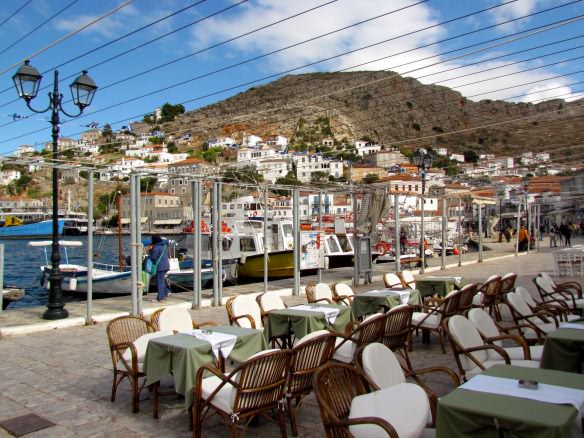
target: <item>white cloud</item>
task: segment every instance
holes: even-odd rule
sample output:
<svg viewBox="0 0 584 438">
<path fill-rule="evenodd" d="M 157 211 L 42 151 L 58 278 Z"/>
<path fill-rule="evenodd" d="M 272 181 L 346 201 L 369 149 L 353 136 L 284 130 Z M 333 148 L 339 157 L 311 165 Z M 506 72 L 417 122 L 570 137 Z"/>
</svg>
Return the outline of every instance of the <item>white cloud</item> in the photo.
<svg viewBox="0 0 584 438">
<path fill-rule="evenodd" d="M 446 29 L 440 26 L 343 56 L 312 67 L 305 71 L 335 71 L 348 69 L 361 70 L 378 70 L 387 69 L 416 78 L 427 84 L 436 82 L 452 88 L 460 87 L 460 92 L 468 96 L 500 88 L 519 85 L 510 91 L 493 91 L 476 99 L 503 99 L 530 92 L 534 88 L 529 83 L 558 75 L 544 69 L 525 72 L 526 68 L 535 67 L 538 63 L 509 65 L 509 59 L 492 61 L 444 73 L 439 72 L 471 63 L 479 57 L 490 58 L 502 53 L 508 46 L 502 46 L 472 57 L 449 60 L 438 55 L 441 49 L 437 45 L 411 51 L 407 51 L 439 40 L 446 35 Z M 439 20 L 439 13 L 431 8 L 430 4 L 421 4 L 410 8 L 296 47 L 271 56 L 254 65 L 261 75 L 279 72 L 313 62 L 397 36 L 437 24 Z M 412 1 L 389 2 L 372 0 L 348 1 L 337 2 L 307 14 L 234 41 L 227 48 L 228 54 L 221 53 L 222 57 L 245 58 L 272 51 L 413 3 Z M 248 4 L 234 13 L 207 20 L 192 31 L 192 46 L 198 48 L 233 37 L 320 4 L 322 0 L 307 0 L 291 2 L 284 2 L 277 0 L 257 0 Z M 509 9 L 500 13 L 502 17 L 515 17 L 524 15 L 533 9 L 536 0 L 522 0 L 502 8 Z M 454 81 L 450 78 L 469 73 L 474 75 Z M 501 80 L 490 77 L 516 73 Z M 561 94 L 559 90 L 549 92 L 549 96 Z M 462 85 L 483 80 L 475 85 Z M 484 71 L 496 67 L 500 68 L 492 71 Z M 548 89 L 553 86 L 539 85 Z M 385 58 L 375 62 L 370 61 Z"/>
<path fill-rule="evenodd" d="M 493 9 L 490 13 L 495 23 L 503 22 L 521 17 L 532 13 L 535 9 L 537 0 L 518 0 L 518 1 Z M 529 19 L 518 20 L 508 24 L 500 26 L 497 28 L 499 32 L 507 33 L 516 30 L 521 26 L 525 24 Z M 509 0 L 501 0 L 500 3 L 504 3 Z"/>
</svg>

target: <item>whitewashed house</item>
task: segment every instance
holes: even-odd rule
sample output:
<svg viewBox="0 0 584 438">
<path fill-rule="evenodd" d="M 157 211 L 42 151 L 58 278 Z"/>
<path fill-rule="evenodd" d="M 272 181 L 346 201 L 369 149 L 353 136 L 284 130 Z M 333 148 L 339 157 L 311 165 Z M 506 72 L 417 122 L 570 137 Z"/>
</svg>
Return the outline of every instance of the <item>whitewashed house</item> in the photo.
<svg viewBox="0 0 584 438">
<path fill-rule="evenodd" d="M 382 147 L 378 144 L 375 144 L 370 142 L 362 141 L 354 141 L 354 145 L 358 155 L 364 157 L 375 153 L 380 151 Z"/>
<path fill-rule="evenodd" d="M 232 138 L 228 137 L 217 137 L 219 138 L 214 138 L 210 139 L 207 141 L 208 147 L 209 149 L 215 147 L 219 147 L 223 148 L 232 147 L 236 145 L 236 141 Z"/>
<path fill-rule="evenodd" d="M 248 135 L 243 137 L 242 146 L 245 147 L 249 147 L 254 148 L 259 146 L 262 142 L 263 141 L 261 137 L 253 135 Z"/>
<path fill-rule="evenodd" d="M 322 154 L 306 154 L 293 154 L 292 158 L 296 166 L 296 173 L 299 180 L 303 182 L 311 182 L 312 174 L 316 172 L 322 172 L 330 176 L 334 176 L 336 178 L 343 176 L 343 170 L 344 164 L 342 160 L 332 160 L 324 158 Z"/>
<path fill-rule="evenodd" d="M 18 180 L 21 176 L 21 172 L 17 170 L 2 170 L 4 171 L 0 171 L 0 185 L 4 186 L 9 184 L 13 181 Z"/>
</svg>

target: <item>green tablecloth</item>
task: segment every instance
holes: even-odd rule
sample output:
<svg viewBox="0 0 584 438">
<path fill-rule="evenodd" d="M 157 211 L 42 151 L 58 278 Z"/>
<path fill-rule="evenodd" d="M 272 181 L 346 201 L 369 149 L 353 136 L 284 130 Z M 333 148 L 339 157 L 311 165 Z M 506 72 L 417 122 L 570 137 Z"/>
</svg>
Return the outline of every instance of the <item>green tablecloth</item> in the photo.
<svg viewBox="0 0 584 438">
<path fill-rule="evenodd" d="M 441 277 L 436 276 L 432 277 L 428 277 L 416 279 L 416 288 L 419 292 L 422 298 L 428 296 L 434 295 L 436 294 L 443 297 L 456 288 L 457 285 L 455 277 Z"/>
<path fill-rule="evenodd" d="M 332 325 L 327 322 L 324 313 L 302 310 L 291 308 L 270 311 L 268 314 L 268 321 L 265 327 L 265 334 L 267 339 L 274 337 L 286 336 L 290 334 L 290 328 L 297 339 L 300 338 L 311 332 L 323 329 L 330 329 L 335 331 L 344 332 L 345 326 L 352 320 L 351 308 L 342 305 L 324 304 L 318 304 L 314 305 L 318 307 L 330 307 L 337 308 L 341 311 Z"/>
<path fill-rule="evenodd" d="M 366 315 L 378 312 L 384 312 L 400 304 L 400 299 L 399 295 L 392 293 L 390 289 L 380 289 L 382 290 L 370 291 L 362 294 L 358 294 L 354 296 L 352 304 L 352 310 L 355 318 L 359 318 Z M 421 305 L 420 295 L 417 289 L 410 292 L 410 297 L 408 303 L 414 305 Z"/>
<path fill-rule="evenodd" d="M 530 437 L 542 438 L 571 437 L 578 412 L 572 405 L 553 404 L 527 399 L 462 389 L 457 389 L 439 400 L 437 415 L 437 437 L 447 438 L 464 436 L 481 437 L 499 437 L 496 424 L 505 431 L 502 437 Z M 511 366 L 497 365 L 485 371 L 485 375 L 504 378 L 533 380 L 547 384 L 584 390 L 584 379 L 581 375 L 552 370 Z"/>
<path fill-rule="evenodd" d="M 547 334 L 544 346 L 542 358 L 540 364 L 540 368 L 553 369 L 563 371 L 582 373 L 582 364 L 584 360 L 584 329 L 564 328 L 560 328 Z M 584 322 L 579 322 L 580 324 L 584 324 Z"/>
<path fill-rule="evenodd" d="M 163 376 L 173 373 L 176 392 L 185 396 L 185 407 L 189 408 L 193 401 L 193 394 L 192 389 L 195 384 L 195 376 L 198 369 L 203 365 L 214 362 L 213 354 L 209 343 L 198 339 L 193 336 L 185 334 L 177 334 L 153 339 L 148 344 L 144 364 L 146 375 L 146 381 L 148 385 L 158 382 Z M 257 352 L 267 348 L 266 341 L 261 330 L 227 326 L 212 327 L 212 331 L 237 335 L 237 342 L 228 358 L 241 363 Z"/>
</svg>

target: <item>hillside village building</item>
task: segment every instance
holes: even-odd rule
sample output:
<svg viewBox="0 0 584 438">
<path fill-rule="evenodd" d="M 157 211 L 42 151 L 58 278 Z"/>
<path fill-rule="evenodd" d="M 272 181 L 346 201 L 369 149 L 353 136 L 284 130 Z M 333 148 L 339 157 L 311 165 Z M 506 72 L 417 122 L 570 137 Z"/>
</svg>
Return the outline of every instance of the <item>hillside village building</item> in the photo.
<svg viewBox="0 0 584 438">
<path fill-rule="evenodd" d="M 343 176 L 343 170 L 344 164 L 342 160 L 333 160 L 325 158 L 322 154 L 318 153 L 312 154 L 300 153 L 296 153 L 291 156 L 296 167 L 296 174 L 299 181 L 306 182 L 310 182 L 314 173 L 321 172 L 329 176 L 332 176 L 336 178 Z"/>
</svg>

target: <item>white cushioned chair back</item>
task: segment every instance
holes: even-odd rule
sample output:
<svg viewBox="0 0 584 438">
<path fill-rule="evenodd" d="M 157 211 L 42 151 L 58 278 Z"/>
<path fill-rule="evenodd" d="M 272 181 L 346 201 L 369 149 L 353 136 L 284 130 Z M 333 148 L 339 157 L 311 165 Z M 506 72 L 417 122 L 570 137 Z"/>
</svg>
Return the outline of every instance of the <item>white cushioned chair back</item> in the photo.
<svg viewBox="0 0 584 438">
<path fill-rule="evenodd" d="M 455 315 L 448 320 L 448 328 L 451 335 L 461 347 L 466 349 L 484 345 L 484 342 L 479 333 L 471 321 L 460 315 Z M 466 371 L 476 367 L 476 364 L 464 355 L 460 355 L 459 357 L 462 367 Z M 486 351 L 476 351 L 471 353 L 479 362 L 483 362 L 487 359 L 487 355 Z"/>
<path fill-rule="evenodd" d="M 402 285 L 401 281 L 397 275 L 393 273 L 386 273 L 384 276 L 384 281 L 388 288 L 389 287 L 401 287 Z"/>
<path fill-rule="evenodd" d="M 180 307 L 168 307 L 162 311 L 159 317 L 159 326 L 161 331 L 168 330 L 185 331 L 189 331 L 193 329 L 193 325 L 191 315 L 187 309 Z"/>
<path fill-rule="evenodd" d="M 533 313 L 527 304 L 518 293 L 512 292 L 507 295 L 507 300 L 509 304 L 515 311 L 521 315 L 529 315 Z"/>
<path fill-rule="evenodd" d="M 548 281 L 549 275 L 547 278 L 542 276 L 539 276 L 535 278 L 535 280 L 536 284 L 547 293 L 553 293 L 554 291 L 553 283 L 549 280 Z"/>
<path fill-rule="evenodd" d="M 232 302 L 232 309 L 235 316 L 250 315 L 254 320 L 256 329 L 263 328 L 260 309 L 253 295 L 238 295 Z M 242 327 L 251 328 L 251 322 L 246 318 L 238 318 L 238 324 Z"/>
<path fill-rule="evenodd" d="M 414 276 L 412 272 L 408 270 L 405 270 L 401 272 L 401 273 L 403 280 L 407 283 L 415 282 L 415 280 Z"/>
<path fill-rule="evenodd" d="M 274 292 L 268 292 L 261 295 L 260 296 L 261 307 L 262 307 L 265 313 L 272 310 L 283 309 L 285 308 L 285 306 L 280 295 Z"/>
<path fill-rule="evenodd" d="M 335 285 L 335 290 L 337 294 L 337 295 L 344 296 L 354 296 L 354 292 L 352 288 L 348 285 L 344 283 L 339 283 Z"/>
<path fill-rule="evenodd" d="M 137 354 L 138 358 L 138 362 L 143 362 L 146 352 L 149 340 L 164 336 L 169 336 L 174 333 L 170 330 L 161 330 L 159 331 L 145 334 L 136 339 L 133 343 L 136 349 Z M 123 358 L 127 360 L 129 365 L 131 366 L 131 350 L 127 348 L 123 354 Z M 125 368 L 123 362 L 118 363 L 118 367 Z"/>
<path fill-rule="evenodd" d="M 520 297 L 522 300 L 526 302 L 528 306 L 533 307 L 537 305 L 537 302 L 535 301 L 533 297 L 527 289 L 521 286 L 518 286 L 515 291 Z"/>
<path fill-rule="evenodd" d="M 362 363 L 364 372 L 375 384 L 381 388 L 385 388 L 406 382 L 403 371 L 394 353 L 387 347 L 380 343 L 370 343 L 362 350 Z"/>
<path fill-rule="evenodd" d="M 333 297 L 332 292 L 328 284 L 324 283 L 319 283 L 315 285 L 314 290 L 314 296 L 315 300 L 324 299 L 328 299 L 332 301 Z"/>
<path fill-rule="evenodd" d="M 331 334 L 331 332 L 327 330 L 323 329 L 311 332 L 306 335 L 300 339 L 295 343 L 295 347 L 320 336 Z"/>
<path fill-rule="evenodd" d="M 546 272 L 541 272 L 540 275 L 540 277 L 545 278 L 543 279 L 553 287 L 551 288 L 555 288 L 556 284 L 550 275 Z"/>
<path fill-rule="evenodd" d="M 472 308 L 468 314 L 468 318 L 482 335 L 486 337 L 492 337 L 499 336 L 500 334 L 499 330 L 491 317 L 487 312 L 482 309 L 478 308 Z M 495 341 L 496 345 L 502 346 L 502 341 Z"/>
</svg>

